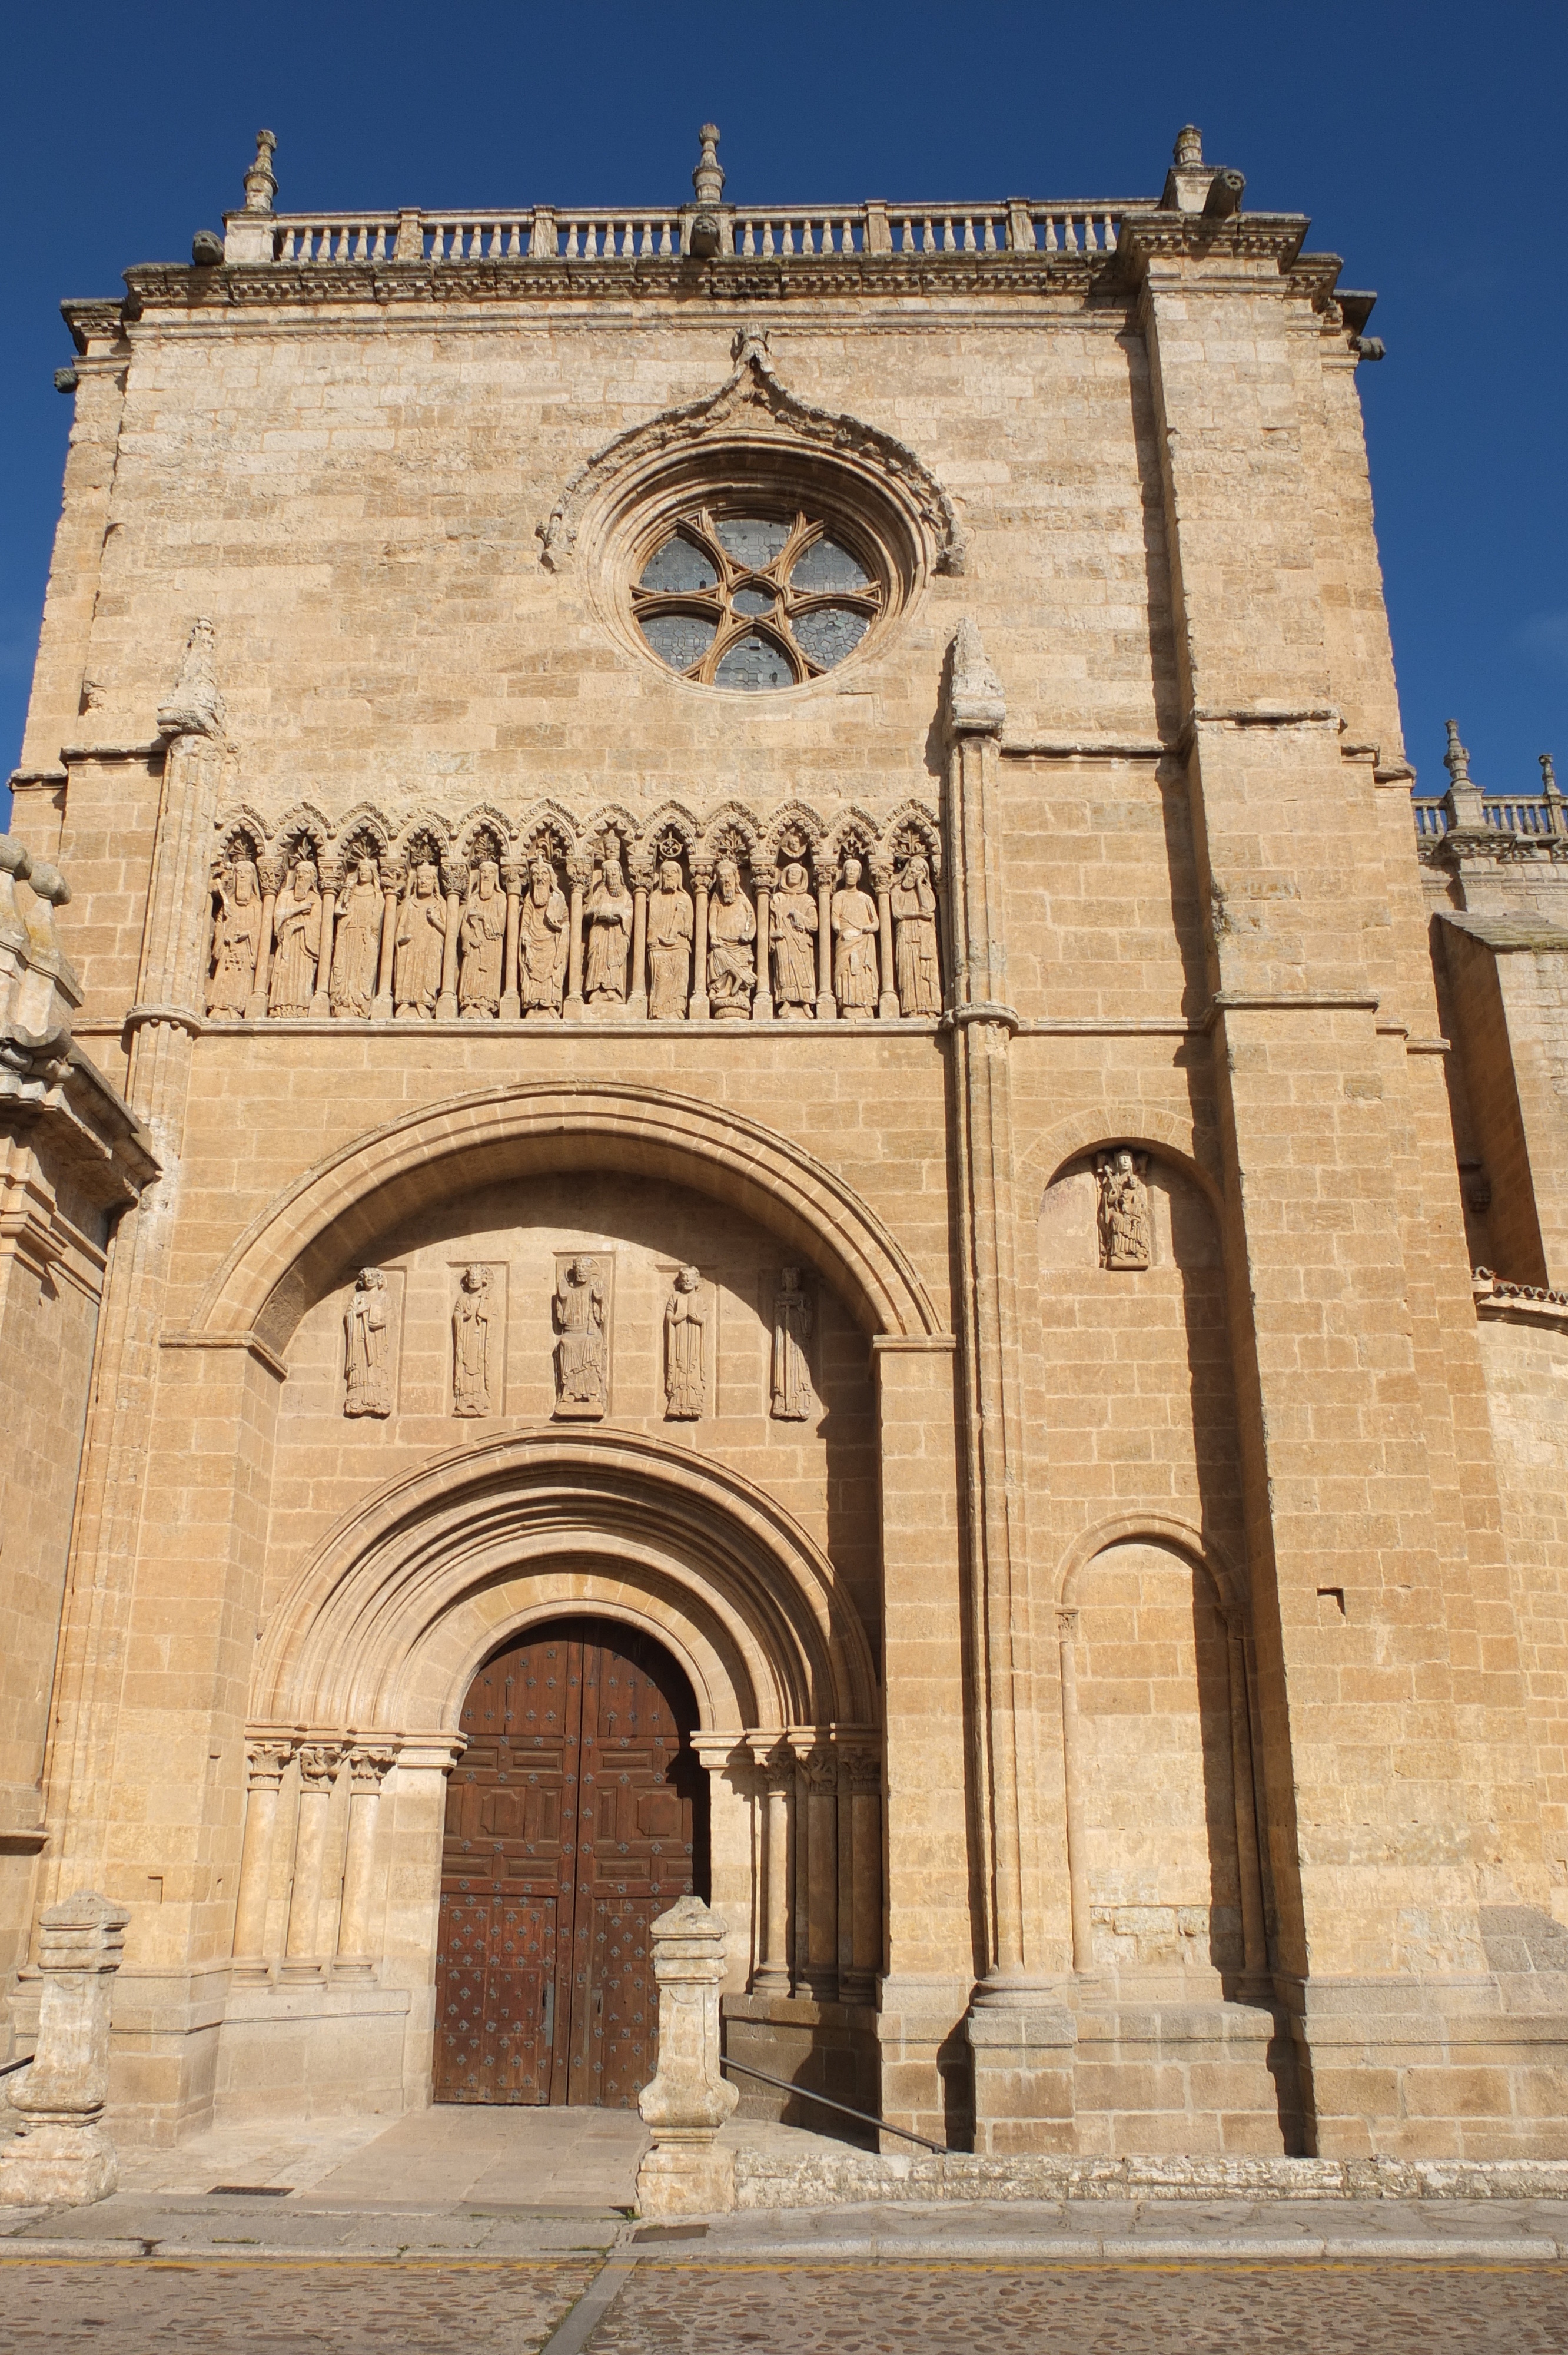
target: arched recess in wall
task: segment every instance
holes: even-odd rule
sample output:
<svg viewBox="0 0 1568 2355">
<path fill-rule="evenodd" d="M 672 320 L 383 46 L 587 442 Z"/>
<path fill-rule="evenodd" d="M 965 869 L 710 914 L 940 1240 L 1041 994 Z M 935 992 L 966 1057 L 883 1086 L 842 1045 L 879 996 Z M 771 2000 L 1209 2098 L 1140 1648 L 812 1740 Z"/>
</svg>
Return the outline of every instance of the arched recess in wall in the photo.
<svg viewBox="0 0 1568 2355">
<path fill-rule="evenodd" d="M 692 1681 L 705 1735 L 778 1734 L 820 1724 L 868 1730 L 881 1716 L 874 1664 L 863 1628 L 827 1559 L 781 1506 L 743 1476 L 680 1446 L 624 1431 L 542 1431 L 459 1451 L 393 1480 L 337 1523 L 304 1566 L 270 1623 L 254 1670 L 251 1723 L 452 1733 L 476 1668 L 508 1634 L 565 1610 L 591 1612 L 643 1629 L 673 1651 Z"/>
<path fill-rule="evenodd" d="M 1248 1692 L 1245 1604 L 1235 1575 L 1212 1540 L 1178 1518 L 1137 1513 L 1097 1523 L 1070 1548 L 1057 1584 L 1057 1625 L 1075 1969 L 1128 1973 L 1198 1967 L 1224 1978 L 1264 1972 L 1266 1950 Z"/>
<path fill-rule="evenodd" d="M 834 1284 L 866 1333 L 908 1337 L 942 1332 L 942 1320 L 908 1255 L 863 1199 L 815 1156 L 775 1131 L 722 1106 L 630 1082 L 512 1085 L 469 1093 L 403 1116 L 345 1146 L 279 1197 L 254 1220 L 210 1283 L 193 1319 L 192 1334 L 206 1338 L 250 1335 L 279 1354 L 305 1310 L 373 1250 L 387 1231 L 452 1193 L 543 1173 L 589 1167 L 666 1179 L 728 1202 L 816 1265 Z"/>
</svg>

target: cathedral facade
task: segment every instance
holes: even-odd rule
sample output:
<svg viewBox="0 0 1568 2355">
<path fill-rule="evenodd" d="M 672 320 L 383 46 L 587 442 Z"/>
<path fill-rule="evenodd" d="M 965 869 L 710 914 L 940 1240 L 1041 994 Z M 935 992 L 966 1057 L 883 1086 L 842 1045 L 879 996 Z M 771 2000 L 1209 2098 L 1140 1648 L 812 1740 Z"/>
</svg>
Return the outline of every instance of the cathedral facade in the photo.
<svg viewBox="0 0 1568 2355">
<path fill-rule="evenodd" d="M 111 2130 L 168 2142 L 216 2121 L 467 2102 L 633 2103 L 654 2068 L 648 1923 L 694 1888 L 726 1925 L 726 2046 L 750 2067 L 975 2151 L 1512 2158 L 1568 2151 L 1568 1567 L 1562 1385 L 1568 1368 L 1568 1023 L 1555 897 L 1568 858 L 1554 786 L 1507 805 L 1473 785 L 1456 736 L 1449 794 L 1412 816 L 1355 382 L 1372 303 L 1184 132 L 1160 194 L 1125 202 L 737 208 L 706 126 L 691 202 L 635 211 L 284 213 L 265 133 L 238 208 L 180 264 L 130 269 L 124 299 L 67 304 L 75 417 L 27 737 L 0 866 L 4 1551 L 0 1559 L 0 1961 L 14 2051 L 37 2029 L 38 1915 L 90 1889 L 129 1916 L 113 1994 Z M 810 2125 L 820 2114 L 757 2081 L 746 2101 Z"/>
</svg>

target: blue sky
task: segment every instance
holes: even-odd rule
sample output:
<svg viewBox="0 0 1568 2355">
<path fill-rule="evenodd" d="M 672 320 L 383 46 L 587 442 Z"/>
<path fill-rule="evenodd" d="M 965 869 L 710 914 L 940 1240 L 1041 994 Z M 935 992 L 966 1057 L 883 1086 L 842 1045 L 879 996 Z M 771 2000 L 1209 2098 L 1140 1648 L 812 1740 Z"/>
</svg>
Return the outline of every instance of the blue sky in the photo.
<svg viewBox="0 0 1568 2355">
<path fill-rule="evenodd" d="M 225 8 L 183 0 L 26 9 L 13 0 L 5 30 L 0 178 L 6 364 L 0 372 L 0 776 L 17 756 L 70 410 L 50 379 L 70 355 L 58 299 L 115 293 L 130 262 L 188 258 L 190 235 L 237 203 L 259 123 L 277 132 L 281 207 L 682 201 L 701 120 L 719 121 L 730 197 L 742 201 L 1156 194 L 1178 126 L 1197 121 L 1210 158 L 1245 172 L 1248 205 L 1311 215 L 1310 246 L 1344 256 L 1344 284 L 1377 289 L 1386 362 L 1360 371 L 1408 743 L 1425 789 L 1442 784 L 1443 718 L 1458 715 L 1478 780 L 1499 790 L 1528 787 L 1544 749 L 1568 771 L 1568 490 L 1562 423 L 1568 326 L 1559 218 L 1568 90 L 1568 7 L 1562 4 L 1251 5 L 1203 12 L 1143 4 L 1002 6 L 666 7 L 488 0 Z"/>
</svg>

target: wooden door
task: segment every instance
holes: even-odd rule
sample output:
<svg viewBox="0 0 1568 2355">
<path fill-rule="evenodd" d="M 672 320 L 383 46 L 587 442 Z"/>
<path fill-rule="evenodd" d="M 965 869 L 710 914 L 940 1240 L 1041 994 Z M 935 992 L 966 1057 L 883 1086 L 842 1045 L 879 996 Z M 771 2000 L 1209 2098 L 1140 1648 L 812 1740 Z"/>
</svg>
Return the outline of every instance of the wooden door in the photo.
<svg viewBox="0 0 1568 2355">
<path fill-rule="evenodd" d="M 695 1713 L 686 1679 L 660 1647 L 610 1624 L 573 1618 L 529 1633 L 489 1661 L 471 1687 L 460 1723 L 470 1745 L 449 1779 L 437 1976 L 435 2095 L 437 2101 L 633 2105 L 656 2067 L 657 2006 L 648 1939 L 651 1921 L 680 1895 L 706 1881 L 706 1780 L 689 1745 Z"/>
</svg>

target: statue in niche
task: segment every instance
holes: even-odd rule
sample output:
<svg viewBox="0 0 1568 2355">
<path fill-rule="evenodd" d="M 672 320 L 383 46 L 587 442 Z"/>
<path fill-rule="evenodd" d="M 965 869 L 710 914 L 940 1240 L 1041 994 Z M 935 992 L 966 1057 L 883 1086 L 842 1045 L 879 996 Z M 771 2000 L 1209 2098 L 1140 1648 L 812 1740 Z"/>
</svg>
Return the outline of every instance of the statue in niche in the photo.
<svg viewBox="0 0 1568 2355">
<path fill-rule="evenodd" d="M 458 996 L 460 1018 L 481 1019 L 498 1017 L 502 992 L 502 969 L 506 917 L 506 900 L 500 887 L 499 866 L 495 858 L 484 858 L 479 862 L 459 930 L 460 963 Z"/>
<path fill-rule="evenodd" d="M 492 1272 L 485 1266 L 471 1263 L 463 1270 L 452 1315 L 453 1357 L 453 1412 L 460 1417 L 485 1416 L 492 1412 L 489 1385 L 489 1366 Z"/>
<path fill-rule="evenodd" d="M 519 920 L 520 1003 L 524 1018 L 560 1017 L 567 957 L 568 906 L 549 860 L 540 854 L 530 862 L 528 890 L 521 906 Z"/>
<path fill-rule="evenodd" d="M 433 1018 L 440 989 L 448 912 L 440 892 L 440 874 L 436 863 L 428 858 L 420 859 L 413 868 L 397 931 L 394 972 L 395 1013 L 398 1019 Z"/>
<path fill-rule="evenodd" d="M 878 993 L 877 947 L 878 916 L 874 900 L 860 888 L 862 863 L 852 855 L 843 860 L 842 887 L 833 893 L 831 904 L 831 920 L 834 942 L 833 981 L 840 1015 L 856 1018 L 875 1013 Z"/>
<path fill-rule="evenodd" d="M 717 860 L 708 917 L 708 964 L 707 985 L 713 1018 L 748 1018 L 757 982 L 756 964 L 751 944 L 757 937 L 756 913 L 741 889 L 736 860 L 726 854 Z"/>
<path fill-rule="evenodd" d="M 769 926 L 772 945 L 775 1011 L 779 1018 L 809 1018 L 814 1015 L 817 994 L 817 943 L 819 913 L 815 896 L 810 888 L 806 869 L 799 861 L 786 864 L 769 910 Z"/>
<path fill-rule="evenodd" d="M 392 1308 L 385 1272 L 377 1266 L 361 1269 L 344 1312 L 345 1377 L 344 1416 L 350 1418 L 367 1416 L 385 1418 L 392 1412 Z"/>
<path fill-rule="evenodd" d="M 220 873 L 217 884 L 220 906 L 215 922 L 211 973 L 206 997 L 207 1014 L 242 1018 L 252 988 L 260 943 L 261 901 L 256 864 L 248 857 L 238 857 Z"/>
<path fill-rule="evenodd" d="M 679 1269 L 664 1310 L 664 1380 L 667 1421 L 698 1421 L 704 1412 L 705 1387 L 705 1338 L 708 1312 L 703 1292 L 701 1272 L 692 1264 Z"/>
<path fill-rule="evenodd" d="M 693 900 L 683 886 L 680 864 L 675 858 L 663 858 L 659 867 L 657 887 L 649 899 L 647 920 L 650 1018 L 685 1018 L 689 1003 L 694 917 Z"/>
<path fill-rule="evenodd" d="M 338 895 L 336 932 L 330 982 L 330 1005 L 334 1017 L 363 1019 L 371 1014 L 376 982 L 385 900 L 373 857 L 362 853 Z"/>
<path fill-rule="evenodd" d="M 602 1416 L 608 1406 L 608 1296 L 598 1260 L 582 1255 L 565 1263 L 560 1271 L 553 1301 L 553 1319 L 558 1337 L 556 1348 L 557 1413 L 587 1418 Z"/>
<path fill-rule="evenodd" d="M 618 849 L 606 853 L 600 875 L 586 903 L 588 924 L 585 953 L 584 994 L 589 1007 L 609 1009 L 624 1007 L 627 996 L 627 972 L 632 936 L 633 900 L 627 888 Z"/>
<path fill-rule="evenodd" d="M 1152 1230 L 1150 1198 L 1146 1179 L 1149 1155 L 1123 1146 L 1097 1154 L 1095 1165 L 1099 1186 L 1098 1221 L 1102 1264 L 1107 1270 L 1147 1271 L 1152 1263 Z"/>
<path fill-rule="evenodd" d="M 281 1019 L 308 1016 L 314 992 L 322 942 L 323 904 L 314 858 L 305 853 L 297 858 L 274 905 L 274 955 L 269 994 L 269 1015 Z"/>
<path fill-rule="evenodd" d="M 904 1017 L 937 1015 L 941 1011 L 941 981 L 936 922 L 936 895 L 927 858 L 920 852 L 912 852 L 893 888 L 890 903 L 895 932 L 895 975 L 900 1011 Z"/>
<path fill-rule="evenodd" d="M 799 1267 L 783 1267 L 774 1304 L 770 1386 L 770 1411 L 773 1420 L 809 1420 L 814 1405 L 808 1355 L 812 1326 L 812 1302 L 802 1285 Z"/>
</svg>

